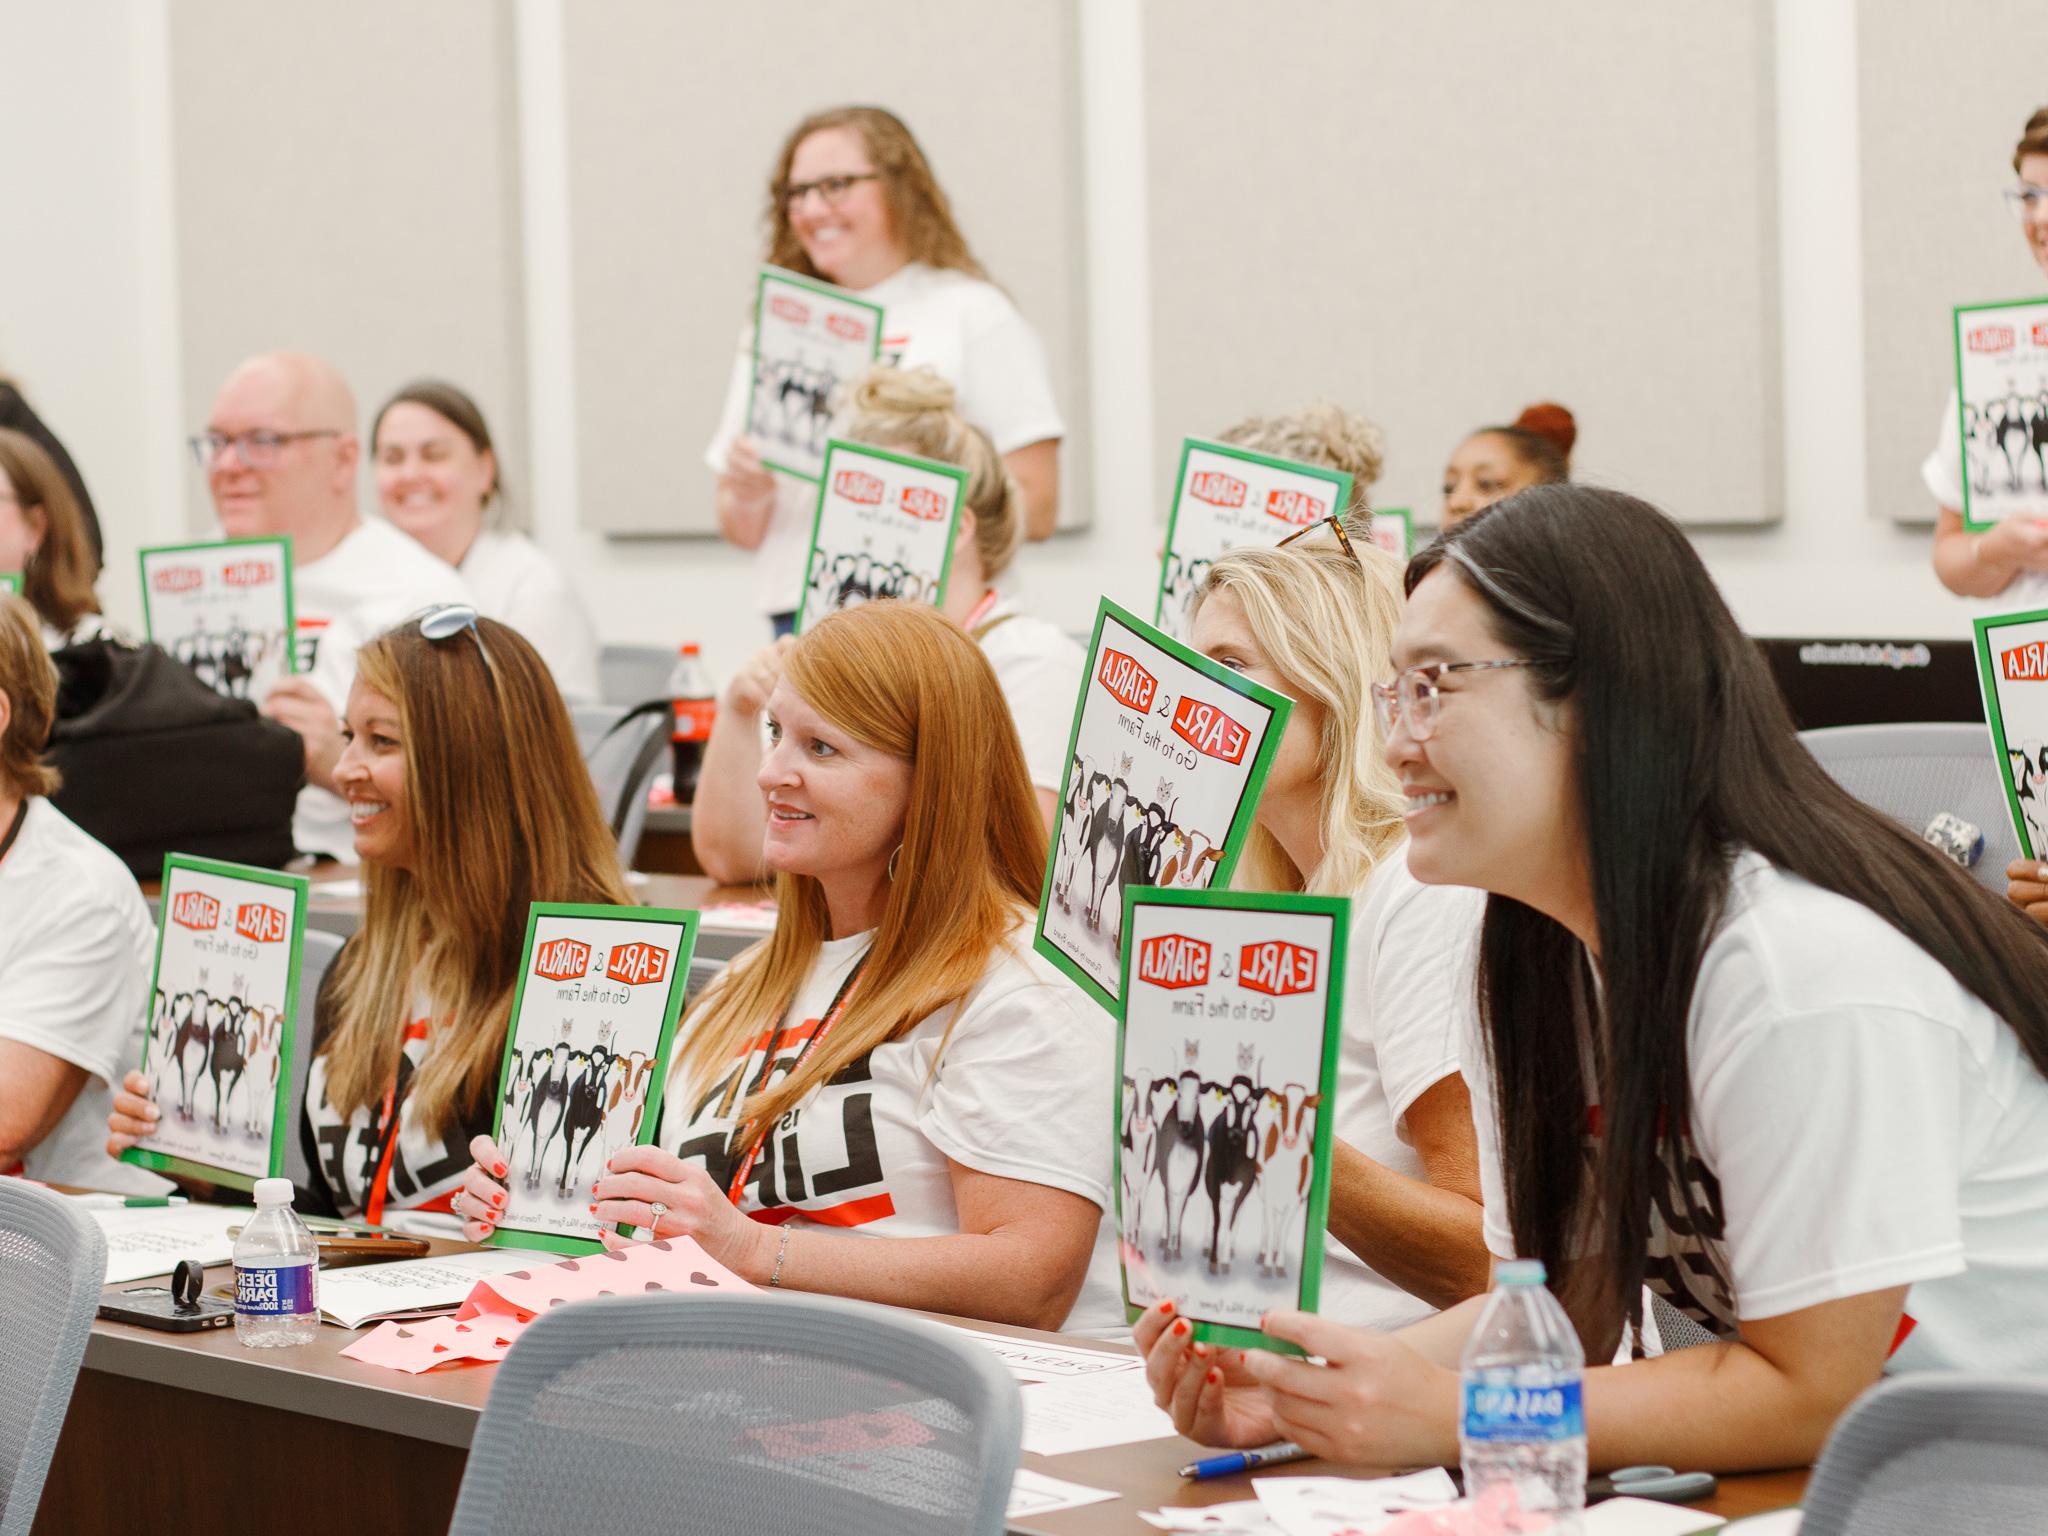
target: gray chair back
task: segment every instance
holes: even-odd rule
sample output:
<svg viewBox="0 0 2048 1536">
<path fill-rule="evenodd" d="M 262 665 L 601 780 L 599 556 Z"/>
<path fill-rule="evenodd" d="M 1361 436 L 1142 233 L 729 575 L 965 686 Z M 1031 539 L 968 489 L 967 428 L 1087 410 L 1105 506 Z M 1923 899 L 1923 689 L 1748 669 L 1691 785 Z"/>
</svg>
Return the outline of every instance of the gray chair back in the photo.
<svg viewBox="0 0 2048 1536">
<path fill-rule="evenodd" d="M 1854 796 L 1897 821 L 1918 837 L 1938 814 L 1948 811 L 1975 825 L 1985 837 L 1985 851 L 1971 872 L 1978 881 L 2002 896 L 2006 888 L 2006 864 L 2021 856 L 1988 727 L 1961 723 L 1909 723 L 1833 727 L 1800 732 L 1800 738 L 1831 776 Z"/>
<path fill-rule="evenodd" d="M 28 1536 L 77 1377 L 106 1270 L 106 1238 L 89 1213 L 60 1195 L 17 1179 L 0 1179 L 0 1536 Z"/>
<path fill-rule="evenodd" d="M 1022 1407 L 1016 1383 L 984 1350 L 936 1325 L 874 1305 L 819 1296 L 706 1294 L 599 1298 L 544 1314 L 517 1340 L 500 1367 L 474 1438 L 449 1536 L 546 1536 L 589 1523 L 593 1510 L 621 1530 L 701 1536 L 830 1531 L 835 1536 L 978 1536 L 1000 1532 L 1019 1455 Z"/>
<path fill-rule="evenodd" d="M 1800 1536 L 1976 1536 L 2042 1530 L 2048 1502 L 2048 1382 L 1980 1375 L 1941 1373 L 1894 1377 L 1868 1392 L 1838 1422 L 1815 1469 L 1804 1502 Z"/>
<path fill-rule="evenodd" d="M 287 1128 L 283 1174 L 302 1190 L 310 1186 L 311 1174 L 306 1161 L 300 1127 L 315 1035 L 315 1000 L 326 975 L 346 942 L 337 934 L 308 926 L 303 937 L 301 972 L 294 1026 L 294 1047 L 286 1117 L 282 1122 Z"/>
<path fill-rule="evenodd" d="M 627 707 L 667 696 L 668 680 L 677 663 L 677 648 L 646 645 L 606 644 L 599 649 L 599 698 L 606 704 Z"/>
<path fill-rule="evenodd" d="M 646 750 L 671 727 L 667 713 L 653 710 L 628 719 L 628 709 L 608 704 L 572 704 L 571 715 L 580 748 L 597 793 L 600 810 L 617 839 L 622 868 L 630 868 L 645 825 L 647 789 L 664 763 L 660 752 Z"/>
</svg>

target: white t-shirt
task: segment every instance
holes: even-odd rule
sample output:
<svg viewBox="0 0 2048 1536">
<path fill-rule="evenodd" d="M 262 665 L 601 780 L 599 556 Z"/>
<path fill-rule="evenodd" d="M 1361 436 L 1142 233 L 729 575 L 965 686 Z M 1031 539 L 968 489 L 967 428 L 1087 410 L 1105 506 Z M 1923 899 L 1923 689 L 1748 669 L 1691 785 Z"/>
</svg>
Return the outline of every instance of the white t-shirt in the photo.
<svg viewBox="0 0 2048 1536">
<path fill-rule="evenodd" d="M 363 643 L 435 603 L 472 601 L 469 589 L 456 570 L 381 519 L 365 518 L 326 556 L 293 568 L 299 667 L 340 715 L 355 677 L 355 653 Z M 356 861 L 346 802 L 331 792 L 309 784 L 301 790 L 294 822 L 294 840 L 300 851 L 325 854 L 347 863 Z"/>
<path fill-rule="evenodd" d="M 598 642 L 584 603 L 558 568 L 530 539 L 519 533 L 485 528 L 472 543 L 458 568 L 481 613 L 519 631 L 541 655 L 565 698 L 590 702 L 598 698 Z"/>
<path fill-rule="evenodd" d="M 1934 449 L 1920 466 L 1923 484 L 1941 507 L 1960 513 L 1964 508 L 1963 464 L 1958 393 L 1951 388 Z M 2000 592 L 1986 598 L 1964 598 L 1969 616 L 2037 610 L 2048 606 L 2048 571 L 2022 571 Z M 1965 630 L 1970 629 L 1968 616 L 1964 621 Z"/>
<path fill-rule="evenodd" d="M 1087 662 L 1081 646 L 1050 622 L 1021 611 L 1014 600 L 1005 594 L 971 629 L 992 668 L 1016 726 L 1033 786 L 1059 793 L 1075 706 Z"/>
<path fill-rule="evenodd" d="M 993 284 L 960 272 L 911 263 L 859 294 L 884 309 L 879 361 L 907 368 L 929 365 L 956 387 L 959 414 L 988 433 L 999 454 L 1065 435 L 1041 341 L 1007 296 Z M 778 473 L 776 503 L 756 559 L 762 611 L 771 614 L 798 609 L 817 492 L 814 483 Z M 732 442 L 743 434 L 752 375 L 751 329 L 743 331 L 719 428 L 705 455 L 712 471 L 723 474 Z"/>
<path fill-rule="evenodd" d="M 136 882 L 119 859 L 43 798 L 31 798 L 14 845 L 0 862 L 0 1035 L 82 1068 L 91 1076 L 50 1134 L 25 1154 L 22 1171 L 38 1180 L 142 1193 L 168 1187 L 146 1171 L 114 1161 L 105 1153 L 112 1088 L 141 1057 L 147 998 L 154 961 L 154 925 Z"/>
<path fill-rule="evenodd" d="M 1422 884 L 1408 870 L 1405 843 L 1385 855 L 1354 898 L 1347 968 L 1334 1136 L 1396 1173 L 1426 1182 L 1426 1170 L 1402 1121 L 1424 1091 L 1460 1071 L 1460 999 L 1469 991 L 1485 895 L 1476 889 Z M 1437 1309 L 1383 1277 L 1332 1235 L 1328 1238 L 1319 1311 L 1353 1325 L 1392 1330 L 1430 1315 Z"/>
<path fill-rule="evenodd" d="M 1735 861 L 1726 914 L 1703 959 L 1689 1017 L 1692 1183 L 1709 1236 L 1680 1236 L 1653 1210 L 1649 1289 L 1726 1338 L 1742 1319 L 1770 1318 L 1830 1301 L 1907 1284 L 1911 1330 L 1890 1366 L 2009 1372 L 2048 1372 L 2048 1084 L 2027 1059 L 2016 1035 L 1933 959 L 1860 903 L 1823 891 L 1747 852 Z M 1497 1256 L 1511 1253 L 1490 1084 L 1467 1068 L 1480 1144 L 1488 1245 Z"/>
<path fill-rule="evenodd" d="M 1075 987 L 1029 948 L 1030 924 L 1020 922 L 967 998 L 843 1069 L 782 1120 L 753 1168 L 741 1209 L 814 1225 L 877 1237 L 952 1236 L 960 1231 L 948 1161 L 992 1175 L 1062 1189 L 1104 1208 L 1109 1200 L 1110 1118 L 1106 1098 L 1089 1087 L 1109 1083 L 1114 1068 L 1114 1032 Z M 727 1146 L 735 1121 L 720 1103 L 736 1079 L 746 1084 L 735 1105 L 770 1072 L 789 1071 L 873 934 L 827 941 L 779 1030 L 762 1034 L 709 1092 L 691 1092 L 679 1065 L 670 1073 L 659 1141 L 685 1159 L 697 1159 L 723 1190 L 737 1167 Z M 1114 1247 L 1097 1242 L 1086 1282 L 1064 1326 L 1067 1331 L 1114 1330 L 1123 1322 Z M 950 1022 L 951 1034 L 937 1072 L 932 1067 Z"/>
</svg>

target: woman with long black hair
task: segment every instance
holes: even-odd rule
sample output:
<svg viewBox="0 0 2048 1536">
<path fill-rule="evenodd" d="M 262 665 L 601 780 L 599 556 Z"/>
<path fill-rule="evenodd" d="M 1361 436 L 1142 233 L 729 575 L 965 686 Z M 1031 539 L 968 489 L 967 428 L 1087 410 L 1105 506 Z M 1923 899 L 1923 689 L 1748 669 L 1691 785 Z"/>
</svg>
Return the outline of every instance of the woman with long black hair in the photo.
<svg viewBox="0 0 2048 1536">
<path fill-rule="evenodd" d="M 2048 1369 L 2048 945 L 2027 920 L 1902 828 L 1841 790 L 1801 746 L 1770 678 L 1681 531 L 1648 505 L 1617 492 L 1555 484 L 1522 492 L 1443 536 L 1412 562 L 1392 681 L 1377 688 L 1390 760 L 1407 792 L 1410 869 L 1421 880 L 1487 889 L 1469 1066 L 1490 1249 L 1542 1259 L 1594 1362 L 1634 1339 L 1646 1287 L 1713 1332 L 1717 1342 L 1586 1374 L 1585 1417 L 1594 1464 L 1662 1461 L 1726 1471 L 1810 1461 L 1839 1414 L 1887 1368 Z M 1369 1336 L 1311 1316 L 1275 1313 L 1266 1325 L 1330 1364 L 1196 1347 L 1170 1312 L 1149 1312 L 1136 1329 L 1158 1398 L 1196 1438 L 1240 1444 L 1290 1437 L 1318 1452 L 1378 1466 L 1448 1461 L 1457 1456 L 1457 1357 L 1476 1314 L 1470 1302 L 1394 1336 Z"/>
</svg>

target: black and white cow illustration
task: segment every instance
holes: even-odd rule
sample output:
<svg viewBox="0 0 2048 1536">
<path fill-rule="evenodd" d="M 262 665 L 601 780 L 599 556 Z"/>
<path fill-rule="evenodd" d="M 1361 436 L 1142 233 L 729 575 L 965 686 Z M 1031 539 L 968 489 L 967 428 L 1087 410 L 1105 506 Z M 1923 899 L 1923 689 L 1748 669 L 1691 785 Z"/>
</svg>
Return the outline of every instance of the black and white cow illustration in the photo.
<svg viewBox="0 0 2048 1536">
<path fill-rule="evenodd" d="M 1116 884 L 1124 861 L 1130 814 L 1133 802 L 1129 785 L 1132 759 L 1127 753 L 1119 758 L 1116 775 L 1108 780 L 1100 799 L 1094 802 L 1082 840 L 1089 862 L 1089 898 L 1083 913 L 1090 931 L 1100 931 L 1103 919 L 1103 907 L 1111 887 Z"/>
<path fill-rule="evenodd" d="M 1322 1100 L 1300 1083 L 1287 1083 L 1278 1093 L 1268 1090 L 1260 1099 L 1257 1116 L 1260 1159 L 1258 1181 L 1262 1205 L 1262 1234 L 1258 1262 L 1260 1274 L 1286 1277 L 1291 1266 L 1293 1227 L 1308 1197 L 1314 1170 L 1315 1117 Z"/>
<path fill-rule="evenodd" d="M 1259 1145 L 1255 1116 L 1260 1096 L 1251 1069 L 1251 1047 L 1240 1047 L 1239 1070 L 1224 1092 L 1224 1101 L 1208 1126 L 1204 1182 L 1212 1213 L 1211 1237 L 1207 1259 L 1210 1274 L 1228 1273 L 1234 1256 L 1236 1221 L 1260 1176 Z"/>
<path fill-rule="evenodd" d="M 2031 436 L 2025 413 L 2017 392 L 2009 392 L 1996 422 L 1996 438 L 1999 449 L 2006 461 L 2010 491 L 2017 493 L 2022 487 L 2022 459 L 2030 450 Z"/>
<path fill-rule="evenodd" d="M 1055 902 L 1063 912 L 1071 912 L 1071 894 L 1096 796 L 1109 785 L 1107 777 L 1096 771 L 1091 760 L 1077 753 L 1071 758 L 1065 799 L 1062 805 L 1059 830 L 1060 844 L 1055 866 L 1053 893 Z"/>
<path fill-rule="evenodd" d="M 529 1148 L 525 1171 L 525 1182 L 532 1188 L 541 1183 L 543 1155 L 560 1129 L 566 1109 L 571 1067 L 571 1046 L 564 1041 L 554 1046 L 551 1054 L 544 1056 L 536 1052 L 531 1090 L 528 1094 L 520 1134 L 526 1137 Z"/>
<path fill-rule="evenodd" d="M 245 1060 L 245 1129 L 252 1140 L 267 1140 L 272 1130 L 280 1072 L 283 1015 L 279 1009 L 264 1007 L 247 1007 L 243 1017 L 243 1053 Z"/>
<path fill-rule="evenodd" d="M 1201 1179 L 1207 1150 L 1199 1104 L 1206 1084 L 1191 1064 L 1175 1079 L 1173 1106 L 1159 1119 L 1155 1163 L 1164 1194 L 1164 1209 L 1158 1251 L 1162 1260 L 1180 1259 L 1186 1208 Z"/>
<path fill-rule="evenodd" d="M 235 995 L 212 1000 L 209 1006 L 209 1044 L 208 1071 L 215 1093 L 213 1123 L 216 1134 L 223 1132 L 229 1120 L 227 1105 L 239 1086 L 246 1071 L 243 1030 L 246 1006 L 240 993 L 246 990 L 246 979 L 237 975 L 234 979 Z"/>
<path fill-rule="evenodd" d="M 564 1144 L 561 1176 L 557 1185 L 557 1194 L 566 1199 L 574 1176 L 602 1128 L 604 1089 L 612 1057 L 609 1049 L 600 1045 L 585 1053 L 579 1053 L 571 1059 L 579 1064 L 569 1085 L 561 1124 Z"/>
<path fill-rule="evenodd" d="M 1132 1252 L 1143 1252 L 1143 1207 L 1147 1190 L 1153 1178 L 1159 1128 L 1154 1112 L 1153 1098 L 1158 1085 L 1152 1073 L 1138 1070 L 1123 1078 L 1119 1166 L 1119 1180 L 1122 1199 L 1122 1238 Z"/>
<path fill-rule="evenodd" d="M 172 1000 L 171 1015 L 172 1036 L 170 1054 L 178 1075 L 180 1093 L 178 1115 L 188 1122 L 194 1118 L 192 1107 L 193 1090 L 201 1076 L 206 1072 L 211 1040 L 209 1018 L 213 1001 L 205 989 L 205 977 L 202 971 L 200 986 L 189 993 L 180 993 Z"/>
<path fill-rule="evenodd" d="M 2030 432 L 2032 445 L 2043 489 L 2048 491 L 2048 389 L 2044 389 L 2036 399 L 2030 420 Z"/>
<path fill-rule="evenodd" d="M 605 1087 L 603 1129 L 600 1140 L 601 1152 L 608 1163 L 623 1147 L 638 1142 L 653 1076 L 654 1062 L 644 1051 L 612 1056 L 610 1073 Z"/>
</svg>

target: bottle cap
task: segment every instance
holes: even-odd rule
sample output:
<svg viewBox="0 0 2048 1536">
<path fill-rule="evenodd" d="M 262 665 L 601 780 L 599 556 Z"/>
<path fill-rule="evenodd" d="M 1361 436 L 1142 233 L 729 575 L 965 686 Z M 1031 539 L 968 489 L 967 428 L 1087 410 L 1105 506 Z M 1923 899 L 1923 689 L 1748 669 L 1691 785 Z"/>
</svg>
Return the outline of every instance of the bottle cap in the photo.
<svg viewBox="0 0 2048 1536">
<path fill-rule="evenodd" d="M 682 644 L 679 648 L 679 654 L 693 656 L 700 654 L 700 643 L 691 642 Z"/>
<path fill-rule="evenodd" d="M 284 1178 L 262 1178 L 255 1182 L 253 1193 L 254 1202 L 258 1206 L 291 1205 L 295 1197 L 295 1188 L 291 1180 Z"/>
<path fill-rule="evenodd" d="M 1514 1259 L 1497 1261 L 1494 1272 L 1494 1277 L 1496 1285 L 1511 1286 L 1543 1285 L 1547 1278 L 1544 1263 L 1538 1259 Z"/>
</svg>

